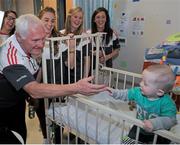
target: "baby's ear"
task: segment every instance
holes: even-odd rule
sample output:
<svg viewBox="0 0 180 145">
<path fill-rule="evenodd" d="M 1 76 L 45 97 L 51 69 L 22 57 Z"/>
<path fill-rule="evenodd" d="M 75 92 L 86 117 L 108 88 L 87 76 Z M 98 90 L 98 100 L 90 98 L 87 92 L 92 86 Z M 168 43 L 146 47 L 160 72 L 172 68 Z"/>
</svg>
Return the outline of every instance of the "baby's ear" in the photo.
<svg viewBox="0 0 180 145">
<path fill-rule="evenodd" d="M 157 93 L 158 96 L 163 96 L 165 92 L 163 90 L 159 89 Z"/>
</svg>

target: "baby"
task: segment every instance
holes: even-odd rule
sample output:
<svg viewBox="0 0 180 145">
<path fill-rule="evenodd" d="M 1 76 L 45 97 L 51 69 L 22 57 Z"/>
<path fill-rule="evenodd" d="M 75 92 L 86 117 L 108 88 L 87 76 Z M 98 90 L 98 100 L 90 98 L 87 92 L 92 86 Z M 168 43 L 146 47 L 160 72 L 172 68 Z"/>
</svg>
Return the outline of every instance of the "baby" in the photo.
<svg viewBox="0 0 180 145">
<path fill-rule="evenodd" d="M 123 90 L 117 90 L 119 89 L 112 90 L 112 97 L 126 101 L 128 101 L 132 100 L 136 102 L 137 108 L 137 119 L 139 119 L 143 121 L 144 125 L 143 124 L 143 129 L 140 129 L 139 141 L 143 142 L 144 143 L 152 143 L 154 135 L 150 132 L 157 130 L 162 129 L 170 130 L 169 129 L 177 123 L 176 118 L 176 112 L 177 112 L 175 103 L 173 101 L 168 93 L 171 91 L 175 82 L 175 76 L 172 71 L 170 67 L 167 65 L 160 65 L 156 64 L 158 65 L 152 65 L 145 69 L 142 74 L 142 80 L 140 83 L 140 87 L 136 87 L 131 89 Z M 137 126 L 133 126 L 129 133 L 128 137 L 135 139 Z M 159 136 L 158 135 L 157 143 L 169 143 L 170 141 Z"/>
</svg>

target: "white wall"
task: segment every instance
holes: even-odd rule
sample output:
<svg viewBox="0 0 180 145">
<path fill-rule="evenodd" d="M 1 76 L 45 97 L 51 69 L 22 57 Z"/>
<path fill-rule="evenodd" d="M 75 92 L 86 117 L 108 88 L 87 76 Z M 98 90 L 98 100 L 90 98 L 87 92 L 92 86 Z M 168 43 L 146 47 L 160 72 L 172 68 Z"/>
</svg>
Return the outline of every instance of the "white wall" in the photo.
<svg viewBox="0 0 180 145">
<path fill-rule="evenodd" d="M 125 36 L 127 39 L 127 44 L 126 46 L 121 48 L 120 53 L 120 54 L 116 60 L 115 60 L 114 64 L 116 68 L 120 68 L 126 70 L 140 73 L 142 70 L 143 63 L 144 59 L 144 49 L 147 48 L 153 47 L 160 43 L 164 40 L 170 35 L 180 31 L 180 0 L 139 0 L 139 2 L 133 2 L 133 0 L 114 0 L 113 14 L 114 14 L 112 17 L 113 25 L 119 32 L 119 25 L 121 17 L 121 12 L 125 11 L 127 17 L 127 23 L 124 29 L 126 33 Z M 134 28 L 134 24 L 131 20 L 135 17 L 144 17 L 145 21 L 142 27 L 144 34 L 140 36 L 134 36 L 133 37 L 132 32 Z M 166 23 L 169 22 L 171 23 Z"/>
</svg>

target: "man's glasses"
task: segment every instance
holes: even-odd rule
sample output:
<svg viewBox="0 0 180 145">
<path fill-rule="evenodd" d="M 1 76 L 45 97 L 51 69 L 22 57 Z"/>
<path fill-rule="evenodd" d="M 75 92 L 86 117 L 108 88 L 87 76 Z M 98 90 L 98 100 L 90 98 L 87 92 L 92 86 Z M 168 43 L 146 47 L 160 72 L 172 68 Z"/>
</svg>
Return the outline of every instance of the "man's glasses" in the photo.
<svg viewBox="0 0 180 145">
<path fill-rule="evenodd" d="M 10 21 L 13 20 L 14 22 L 16 18 L 9 15 L 8 14 L 6 18 Z"/>
</svg>

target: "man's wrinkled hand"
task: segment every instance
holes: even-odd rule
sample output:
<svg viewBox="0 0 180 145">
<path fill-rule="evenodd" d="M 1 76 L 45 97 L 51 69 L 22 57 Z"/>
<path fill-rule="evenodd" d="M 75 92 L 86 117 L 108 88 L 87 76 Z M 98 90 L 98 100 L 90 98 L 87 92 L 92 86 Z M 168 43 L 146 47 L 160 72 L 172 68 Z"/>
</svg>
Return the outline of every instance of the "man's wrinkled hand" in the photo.
<svg viewBox="0 0 180 145">
<path fill-rule="evenodd" d="M 103 85 L 94 84 L 90 83 L 93 81 L 94 77 L 93 76 L 79 80 L 76 84 L 78 88 L 78 92 L 79 94 L 88 95 L 88 96 L 91 95 L 96 94 L 103 91 L 109 91 L 108 87 L 106 85 L 102 84 Z"/>
</svg>

